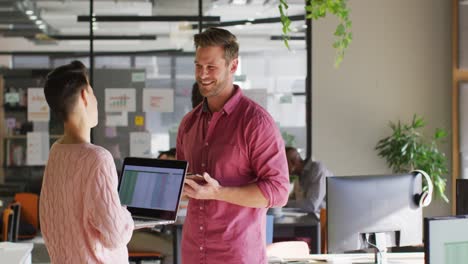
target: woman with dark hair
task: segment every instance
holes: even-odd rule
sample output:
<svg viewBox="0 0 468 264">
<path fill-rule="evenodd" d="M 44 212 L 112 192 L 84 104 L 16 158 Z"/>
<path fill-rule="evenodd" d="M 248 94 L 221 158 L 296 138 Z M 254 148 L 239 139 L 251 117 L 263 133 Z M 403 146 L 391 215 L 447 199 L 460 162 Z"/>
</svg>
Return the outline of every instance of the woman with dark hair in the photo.
<svg viewBox="0 0 468 264">
<path fill-rule="evenodd" d="M 134 224 L 130 213 L 121 205 L 117 191 L 117 175 L 115 165 L 111 154 L 103 148 L 90 143 L 90 129 L 98 124 L 97 100 L 89 83 L 85 66 L 80 61 L 74 61 L 69 64 L 57 68 L 48 74 L 44 89 L 45 97 L 50 108 L 64 123 L 64 135 L 52 145 L 44 175 L 40 201 L 40 213 L 41 229 L 52 263 L 128 263 L 128 252 L 126 246 L 132 235 Z"/>
</svg>

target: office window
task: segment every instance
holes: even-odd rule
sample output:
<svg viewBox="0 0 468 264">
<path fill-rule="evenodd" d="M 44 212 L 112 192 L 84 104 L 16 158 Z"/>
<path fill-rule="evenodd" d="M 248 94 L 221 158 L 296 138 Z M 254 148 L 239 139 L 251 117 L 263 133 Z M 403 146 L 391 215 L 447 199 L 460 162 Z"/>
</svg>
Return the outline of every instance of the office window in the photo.
<svg viewBox="0 0 468 264">
<path fill-rule="evenodd" d="M 460 0 L 459 11 L 459 68 L 463 70 L 468 70 L 468 1 L 464 0 Z"/>
<path fill-rule="evenodd" d="M 131 68 L 131 60 L 130 56 L 99 56 L 95 57 L 95 67 L 96 69 L 100 68 L 119 69 L 126 69 Z"/>
<path fill-rule="evenodd" d="M 50 64 L 49 57 L 47 56 L 30 56 L 14 55 L 13 58 L 13 68 L 20 69 L 20 68 L 33 69 L 46 69 L 50 68 Z"/>
</svg>

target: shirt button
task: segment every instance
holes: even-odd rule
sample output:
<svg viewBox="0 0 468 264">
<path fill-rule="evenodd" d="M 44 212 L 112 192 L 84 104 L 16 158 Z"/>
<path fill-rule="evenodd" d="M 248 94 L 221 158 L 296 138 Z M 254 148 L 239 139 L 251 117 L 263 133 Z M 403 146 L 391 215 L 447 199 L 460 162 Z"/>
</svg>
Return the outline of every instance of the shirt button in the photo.
<svg viewBox="0 0 468 264">
<path fill-rule="evenodd" d="M 200 251 L 203 251 L 203 247 L 200 247 Z"/>
<path fill-rule="evenodd" d="M 203 210 L 203 208 L 204 207 L 200 206 L 200 210 Z"/>
<path fill-rule="evenodd" d="M 205 142 L 205 146 L 208 146 L 209 145 L 208 142 Z"/>
<path fill-rule="evenodd" d="M 201 166 L 204 167 L 205 167 L 205 163 L 202 163 Z"/>
<path fill-rule="evenodd" d="M 200 226 L 200 230 L 203 230 L 203 226 Z"/>
</svg>

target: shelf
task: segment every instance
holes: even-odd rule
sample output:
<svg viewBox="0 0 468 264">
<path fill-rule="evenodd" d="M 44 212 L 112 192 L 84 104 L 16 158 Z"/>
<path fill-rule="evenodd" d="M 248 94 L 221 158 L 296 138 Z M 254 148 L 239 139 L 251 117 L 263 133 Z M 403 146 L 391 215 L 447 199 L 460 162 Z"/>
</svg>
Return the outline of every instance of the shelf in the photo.
<svg viewBox="0 0 468 264">
<path fill-rule="evenodd" d="M 43 168 L 47 165 L 6 165 L 4 166 L 3 167 L 3 168 L 8 170 L 9 169 L 18 169 L 22 168 L 20 169 L 31 168 Z"/>
<path fill-rule="evenodd" d="M 8 135 L 10 136 L 6 136 L 3 138 L 9 140 L 12 139 L 26 139 L 27 137 L 27 135 Z M 48 136 L 50 137 L 48 138 L 53 139 L 57 139 L 61 137 L 63 135 L 59 135 L 53 134 Z"/>
<path fill-rule="evenodd" d="M 27 107 L 25 106 L 10 106 L 6 105 L 4 106 L 5 112 L 23 112 L 27 113 Z"/>
</svg>

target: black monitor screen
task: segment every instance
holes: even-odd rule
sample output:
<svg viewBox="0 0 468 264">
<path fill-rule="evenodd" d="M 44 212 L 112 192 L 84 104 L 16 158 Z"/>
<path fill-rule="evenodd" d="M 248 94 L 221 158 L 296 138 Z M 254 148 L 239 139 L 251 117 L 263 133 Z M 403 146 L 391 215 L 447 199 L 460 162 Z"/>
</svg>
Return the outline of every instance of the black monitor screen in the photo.
<svg viewBox="0 0 468 264">
<path fill-rule="evenodd" d="M 379 239 L 386 241 L 387 247 L 418 245 L 422 244 L 422 209 L 416 204 L 414 194 L 421 194 L 422 184 L 422 176 L 418 174 L 405 174 L 401 175 L 344 176 L 327 178 L 327 216 L 328 238 L 328 253 L 340 253 L 370 248 L 369 243 L 373 234 L 379 233 Z"/>
</svg>

